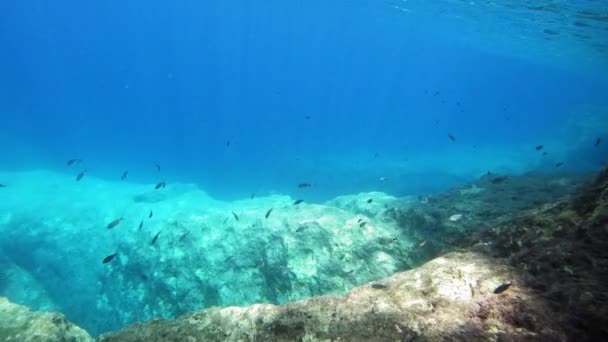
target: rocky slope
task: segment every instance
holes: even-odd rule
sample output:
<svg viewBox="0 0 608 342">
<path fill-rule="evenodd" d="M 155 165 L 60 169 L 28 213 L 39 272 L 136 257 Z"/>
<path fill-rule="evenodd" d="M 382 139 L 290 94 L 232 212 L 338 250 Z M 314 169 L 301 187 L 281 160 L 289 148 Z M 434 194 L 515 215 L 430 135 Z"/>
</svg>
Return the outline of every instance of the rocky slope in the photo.
<svg viewBox="0 0 608 342">
<path fill-rule="evenodd" d="M 550 341 L 564 339 L 564 333 L 551 319 L 551 314 L 544 302 L 538 298 L 531 289 L 525 287 L 514 269 L 478 254 L 468 253 L 451 253 L 436 259 L 416 269 L 399 273 L 379 281 L 356 288 L 342 297 L 324 296 L 279 306 L 263 304 L 244 307 L 212 308 L 184 316 L 176 320 L 159 320 L 129 327 L 121 332 L 104 335 L 99 339 L 103 342 L 126 341 L 328 341 L 332 340 L 351 341 L 443 341 L 536 340 Z M 515 284 L 501 294 L 494 293 L 495 289 L 509 279 Z"/>
<path fill-rule="evenodd" d="M 77 342 L 93 342 L 93 338 L 86 332 L 82 329 L 67 321 L 63 315 L 53 312 L 33 312 L 25 307 L 11 303 L 5 298 L 0 297 L 0 341 L 13 342 L 39 342 L 54 341 Z"/>
</svg>

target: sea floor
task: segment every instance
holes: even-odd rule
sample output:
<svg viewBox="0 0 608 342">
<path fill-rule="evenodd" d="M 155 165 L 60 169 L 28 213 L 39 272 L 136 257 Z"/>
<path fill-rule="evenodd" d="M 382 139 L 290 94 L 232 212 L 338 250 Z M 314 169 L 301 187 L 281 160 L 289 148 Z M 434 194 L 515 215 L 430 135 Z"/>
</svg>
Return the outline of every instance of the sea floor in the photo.
<svg viewBox="0 0 608 342">
<path fill-rule="evenodd" d="M 155 184 L 138 184 L 125 181 L 109 181 L 87 176 L 77 182 L 72 175 L 40 170 L 28 172 L 0 172 L 0 181 L 7 186 L 0 189 L 0 295 L 36 310 L 57 310 L 93 335 L 120 329 L 129 324 L 161 317 L 174 318 L 184 313 L 214 306 L 243 306 L 258 303 L 282 304 L 325 294 L 342 295 L 362 284 L 416 267 L 442 254 L 476 245 L 491 248 L 480 232 L 489 232 L 525 212 L 569 195 L 590 179 L 590 174 L 527 174 L 516 176 L 488 174 L 475 181 L 440 194 L 397 198 L 379 191 L 342 196 L 322 203 L 295 202 L 299 199 L 278 195 L 248 198 L 231 202 L 217 201 L 195 185 L 174 183 L 155 189 Z"/>
</svg>

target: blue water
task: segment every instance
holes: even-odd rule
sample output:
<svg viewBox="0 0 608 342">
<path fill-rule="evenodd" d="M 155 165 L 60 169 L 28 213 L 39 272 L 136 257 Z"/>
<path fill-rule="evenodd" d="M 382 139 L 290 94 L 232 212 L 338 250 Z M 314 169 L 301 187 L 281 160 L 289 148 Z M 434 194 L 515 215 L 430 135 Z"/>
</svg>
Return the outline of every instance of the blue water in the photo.
<svg viewBox="0 0 608 342">
<path fill-rule="evenodd" d="M 238 1 L 48 1 L 2 1 L 0 15 L 0 171 L 45 170 L 74 176 L 86 167 L 89 176 L 108 181 L 117 181 L 126 169 L 133 183 L 194 183 L 218 200 L 234 200 L 272 194 L 299 196 L 297 184 L 307 181 L 313 185 L 305 200 L 322 201 L 341 195 L 378 190 L 397 196 L 433 193 L 490 172 L 521 173 L 532 170 L 556 172 L 555 163 L 565 163 L 558 171 L 597 171 L 608 155 L 608 39 L 607 4 L 589 1 L 549 2 L 561 9 L 557 12 L 525 9 L 526 2 L 509 1 L 514 7 L 453 1 L 374 1 L 368 0 Z M 581 10 L 590 8 L 598 17 L 576 19 Z M 66 168 L 67 159 L 85 159 L 77 168 Z M 124 322 L 97 327 L 85 322 L 93 331 L 118 327 Z M 545 156 L 533 149 L 544 144 Z M 573 25 L 576 20 L 588 22 L 589 26 Z"/>
</svg>

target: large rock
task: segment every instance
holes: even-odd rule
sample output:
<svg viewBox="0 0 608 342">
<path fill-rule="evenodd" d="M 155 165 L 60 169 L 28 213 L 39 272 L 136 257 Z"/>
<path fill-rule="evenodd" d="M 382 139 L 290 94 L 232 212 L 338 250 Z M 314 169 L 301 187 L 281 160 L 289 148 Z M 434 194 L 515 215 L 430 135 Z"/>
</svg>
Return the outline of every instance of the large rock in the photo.
<svg viewBox="0 0 608 342">
<path fill-rule="evenodd" d="M 54 341 L 77 342 L 92 342 L 93 338 L 86 332 L 77 326 L 66 320 L 63 315 L 55 312 L 32 312 L 28 308 L 9 302 L 6 298 L 0 297 L 0 341 L 30 342 L 41 341 L 39 342 Z"/>
<path fill-rule="evenodd" d="M 343 297 L 323 296 L 279 306 L 267 304 L 258 304 L 246 307 L 212 308 L 183 316 L 176 320 L 157 320 L 128 327 L 121 332 L 104 335 L 99 340 L 103 342 L 126 341 L 328 341 L 332 340 L 351 341 L 486 341 L 541 340 L 545 341 L 564 340 L 564 333 L 551 320 L 545 303 L 531 292 L 513 269 L 497 261 L 472 253 L 450 253 L 413 270 L 399 273 L 372 284 L 368 284 L 354 289 Z M 495 294 L 493 290 L 508 280 L 513 281 L 513 285 L 503 293 Z"/>
</svg>

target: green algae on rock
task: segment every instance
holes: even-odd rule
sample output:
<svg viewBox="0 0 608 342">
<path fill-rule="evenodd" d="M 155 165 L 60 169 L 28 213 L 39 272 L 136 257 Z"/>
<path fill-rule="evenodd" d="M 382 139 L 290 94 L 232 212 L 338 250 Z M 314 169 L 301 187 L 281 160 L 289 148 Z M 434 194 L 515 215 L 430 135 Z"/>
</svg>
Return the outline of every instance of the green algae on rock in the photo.
<svg viewBox="0 0 608 342">
<path fill-rule="evenodd" d="M 211 308 L 183 316 L 175 320 L 157 320 L 128 327 L 122 331 L 103 335 L 100 342 L 161 341 L 326 341 L 334 340 L 353 341 L 371 340 L 376 341 L 441 341 L 538 340 L 564 341 L 564 331 L 552 322 L 551 312 L 543 301 L 535 296 L 533 291 L 525 286 L 514 269 L 502 263 L 474 253 L 450 253 L 427 263 L 416 269 L 395 274 L 380 281 L 387 287 L 379 291 L 368 284 L 354 289 L 344 296 L 323 296 L 278 306 L 269 304 L 257 304 L 247 307 Z M 506 279 L 514 279 L 514 286 L 500 296 L 492 291 Z"/>
<path fill-rule="evenodd" d="M 6 298 L 0 297 L 0 341 L 13 342 L 61 341 L 72 342 L 94 342 L 93 338 L 86 332 L 77 326 L 66 320 L 63 315 L 55 312 L 32 312 L 28 308 L 9 302 Z"/>
</svg>

